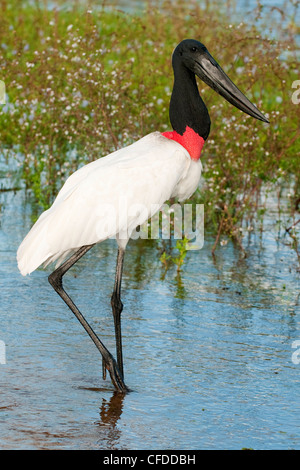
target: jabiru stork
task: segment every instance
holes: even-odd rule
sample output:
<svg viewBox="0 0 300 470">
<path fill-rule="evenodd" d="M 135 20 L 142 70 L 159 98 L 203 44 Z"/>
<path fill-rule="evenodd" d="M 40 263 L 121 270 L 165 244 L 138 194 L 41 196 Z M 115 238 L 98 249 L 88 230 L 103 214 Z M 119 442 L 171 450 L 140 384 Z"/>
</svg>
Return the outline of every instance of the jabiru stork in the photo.
<svg viewBox="0 0 300 470">
<path fill-rule="evenodd" d="M 18 266 L 22 275 L 30 274 L 41 265 L 45 266 L 56 261 L 56 268 L 49 276 L 49 282 L 75 315 L 92 339 L 102 356 L 103 379 L 108 369 L 113 384 L 117 390 L 124 393 L 129 390 L 124 381 L 121 329 L 121 314 L 123 307 L 121 299 L 121 285 L 124 256 L 126 246 L 134 229 L 153 216 L 153 207 L 160 207 L 172 197 L 177 197 L 179 201 L 184 201 L 192 195 L 198 186 L 202 168 L 200 157 L 202 148 L 209 135 L 211 122 L 207 108 L 199 93 L 195 77 L 197 76 L 234 106 L 249 115 L 266 123 L 270 122 L 246 97 L 229 78 L 203 44 L 193 39 L 185 39 L 177 45 L 172 55 L 172 65 L 174 73 L 174 82 L 169 109 L 170 122 L 173 130 L 166 132 L 152 132 L 134 143 L 86 165 L 80 168 L 68 178 L 50 208 L 42 213 L 21 244 L 17 253 Z M 115 329 L 116 351 L 116 360 L 96 334 L 65 290 L 62 281 L 64 275 L 82 256 L 96 244 L 110 237 L 116 237 L 118 249 L 115 281 L 111 301 Z M 132 212 L 123 210 L 124 206 L 129 208 L 138 204 L 147 210 Z"/>
</svg>

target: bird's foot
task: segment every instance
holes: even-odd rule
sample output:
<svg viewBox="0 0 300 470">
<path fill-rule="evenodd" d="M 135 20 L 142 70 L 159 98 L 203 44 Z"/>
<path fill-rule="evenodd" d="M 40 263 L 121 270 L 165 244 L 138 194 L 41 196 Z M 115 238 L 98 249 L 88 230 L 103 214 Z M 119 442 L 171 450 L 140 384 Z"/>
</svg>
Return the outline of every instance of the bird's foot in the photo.
<svg viewBox="0 0 300 470">
<path fill-rule="evenodd" d="M 112 382 L 115 387 L 119 392 L 126 393 L 130 391 L 127 386 L 126 386 L 121 373 L 120 372 L 116 362 L 112 355 L 111 355 L 107 357 L 109 358 L 102 358 L 102 366 L 103 378 L 105 381 L 106 377 L 106 373 L 107 369 L 109 371 Z"/>
</svg>

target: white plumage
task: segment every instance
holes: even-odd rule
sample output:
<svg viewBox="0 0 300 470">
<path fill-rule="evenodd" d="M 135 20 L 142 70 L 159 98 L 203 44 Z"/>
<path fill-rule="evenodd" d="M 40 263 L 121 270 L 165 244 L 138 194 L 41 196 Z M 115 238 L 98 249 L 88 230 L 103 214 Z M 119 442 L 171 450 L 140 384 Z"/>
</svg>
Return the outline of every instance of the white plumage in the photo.
<svg viewBox="0 0 300 470">
<path fill-rule="evenodd" d="M 189 197 L 198 187 L 202 167 L 200 160 L 194 161 L 182 145 L 165 137 L 160 132 L 154 132 L 142 138 L 133 144 L 88 164 L 78 170 L 69 177 L 58 194 L 52 206 L 41 215 L 21 244 L 17 253 L 18 266 L 23 275 L 29 274 L 41 265 L 57 261 L 57 266 L 69 255 L 81 247 L 99 242 L 111 237 L 116 237 L 119 245 L 125 248 L 132 231 L 149 218 L 171 197 L 176 197 L 181 201 Z"/>
</svg>

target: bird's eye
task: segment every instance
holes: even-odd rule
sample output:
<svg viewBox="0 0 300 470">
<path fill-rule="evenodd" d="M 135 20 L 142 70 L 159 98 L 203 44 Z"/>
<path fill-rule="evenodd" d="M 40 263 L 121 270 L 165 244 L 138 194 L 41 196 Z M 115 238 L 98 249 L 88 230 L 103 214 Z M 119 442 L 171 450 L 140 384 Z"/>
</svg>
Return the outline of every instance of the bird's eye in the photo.
<svg viewBox="0 0 300 470">
<path fill-rule="evenodd" d="M 195 46 L 191 48 L 192 53 L 193 52 L 196 52 L 197 50 L 197 46 L 196 48 Z"/>
</svg>

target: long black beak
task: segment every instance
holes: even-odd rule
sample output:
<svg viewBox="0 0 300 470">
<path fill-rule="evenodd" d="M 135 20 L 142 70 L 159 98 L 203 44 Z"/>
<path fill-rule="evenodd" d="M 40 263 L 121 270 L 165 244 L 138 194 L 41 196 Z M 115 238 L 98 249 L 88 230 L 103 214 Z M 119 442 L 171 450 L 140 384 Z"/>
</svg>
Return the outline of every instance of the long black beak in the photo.
<svg viewBox="0 0 300 470">
<path fill-rule="evenodd" d="M 237 87 L 230 79 L 211 55 L 206 51 L 199 57 L 198 55 L 195 66 L 195 72 L 197 76 L 234 106 L 247 114 L 255 118 L 264 122 L 269 123 L 269 121 L 258 109 L 255 105 L 251 103 L 248 99 Z"/>
</svg>

